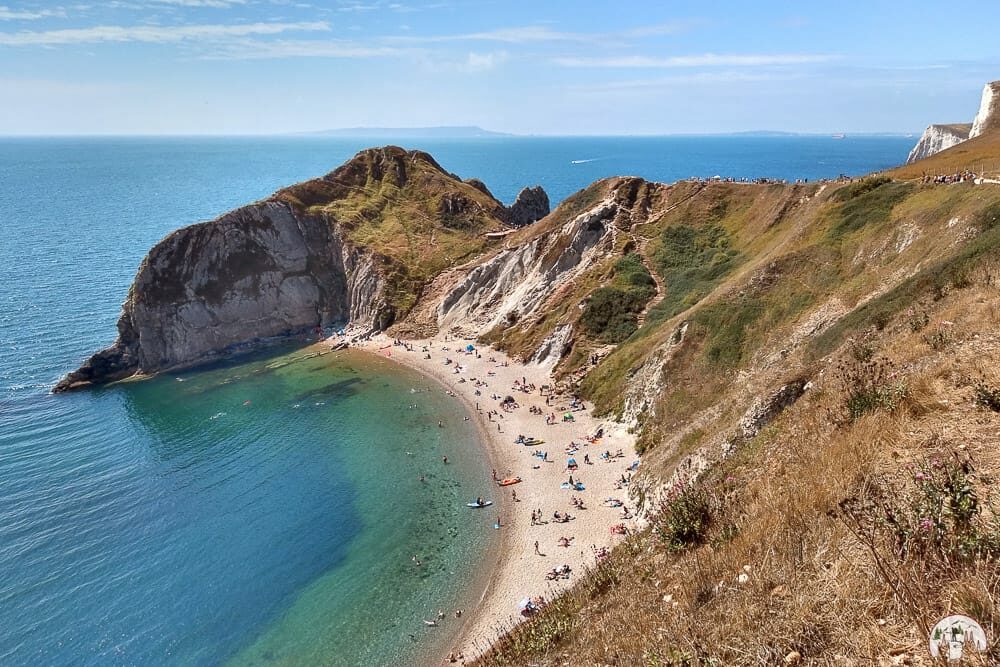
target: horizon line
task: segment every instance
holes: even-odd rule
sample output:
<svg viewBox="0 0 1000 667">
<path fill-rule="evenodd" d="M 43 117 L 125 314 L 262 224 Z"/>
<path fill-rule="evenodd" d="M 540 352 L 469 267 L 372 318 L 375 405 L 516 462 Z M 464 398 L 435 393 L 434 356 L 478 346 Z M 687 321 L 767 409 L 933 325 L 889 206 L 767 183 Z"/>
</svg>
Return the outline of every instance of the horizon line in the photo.
<svg viewBox="0 0 1000 667">
<path fill-rule="evenodd" d="M 905 137 L 920 135 L 924 130 L 893 130 L 849 131 L 838 130 L 805 132 L 770 130 L 733 130 L 710 132 L 618 133 L 574 133 L 568 134 L 550 133 L 499 133 L 495 136 L 459 136 L 397 137 L 403 139 L 440 140 L 444 139 L 469 140 L 493 140 L 537 138 L 641 138 L 755 136 L 764 138 L 801 137 L 858 137 L 891 136 Z M 0 139 L 88 138 L 278 138 L 336 140 L 349 140 L 371 138 L 393 139 L 391 135 L 324 136 L 325 130 L 315 131 L 292 131 L 257 133 L 119 133 L 115 132 L 99 133 L 0 133 Z M 425 128 L 391 128 L 412 130 Z"/>
</svg>

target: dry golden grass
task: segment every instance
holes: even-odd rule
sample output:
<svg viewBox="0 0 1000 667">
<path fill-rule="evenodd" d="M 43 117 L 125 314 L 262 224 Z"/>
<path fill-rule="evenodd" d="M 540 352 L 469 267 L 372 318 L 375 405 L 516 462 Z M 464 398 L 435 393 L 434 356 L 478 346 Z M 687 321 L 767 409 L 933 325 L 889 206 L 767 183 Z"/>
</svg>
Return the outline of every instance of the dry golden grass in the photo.
<svg viewBox="0 0 1000 667">
<path fill-rule="evenodd" d="M 702 542 L 678 552 L 651 530 L 632 537 L 574 589 L 552 603 L 546 611 L 515 630 L 479 661 L 486 665 L 778 665 L 787 658 L 817 665 L 929 664 L 926 630 L 947 613 L 967 613 L 979 619 L 990 637 L 1000 636 L 1000 564 L 986 557 L 959 563 L 935 557 L 896 559 L 889 535 L 879 533 L 870 543 L 858 537 L 840 506 L 843 500 L 909 490 L 914 485 L 908 465 L 955 454 L 973 460 L 980 499 L 989 497 L 991 479 L 1000 473 L 1000 415 L 973 402 L 973 384 L 977 377 L 1000 388 L 1000 305 L 996 264 L 987 257 L 961 284 L 937 293 L 920 294 L 914 301 L 927 321 L 899 309 L 880 328 L 864 331 L 876 354 L 890 359 L 907 390 L 895 404 L 850 421 L 844 413 L 845 388 L 834 370 L 834 360 L 851 358 L 853 347 L 842 343 L 831 355 L 805 367 L 816 385 L 757 436 L 714 465 L 700 482 L 712 497 L 712 520 Z M 709 429 L 732 429 L 740 411 L 720 410 Z M 644 464 L 662 478 L 672 457 L 656 452 Z M 721 390 L 716 400 L 723 402 L 740 395 Z M 776 377 L 770 369 L 756 369 L 766 377 Z M 946 331 L 942 341 L 928 334 Z"/>
<path fill-rule="evenodd" d="M 1000 130 L 993 129 L 974 139 L 966 141 L 923 160 L 885 172 L 894 178 L 905 180 L 918 179 L 926 175 L 952 174 L 964 170 L 971 170 L 978 174 L 983 173 L 994 178 L 1000 178 Z"/>
</svg>

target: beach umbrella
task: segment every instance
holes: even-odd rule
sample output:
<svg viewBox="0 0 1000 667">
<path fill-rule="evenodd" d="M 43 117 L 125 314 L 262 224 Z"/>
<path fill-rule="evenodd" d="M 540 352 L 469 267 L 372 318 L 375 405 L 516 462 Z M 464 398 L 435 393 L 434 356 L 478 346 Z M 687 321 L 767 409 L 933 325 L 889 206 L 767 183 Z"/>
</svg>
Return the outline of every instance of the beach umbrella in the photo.
<svg viewBox="0 0 1000 667">
<path fill-rule="evenodd" d="M 576 466 L 577 464 L 575 458 L 569 458 L 567 462 L 567 466 Z"/>
<path fill-rule="evenodd" d="M 468 344 L 466 347 L 466 351 L 471 352 L 475 350 L 475 348 L 472 344 Z"/>
<path fill-rule="evenodd" d="M 531 606 L 531 601 L 529 598 L 525 598 L 520 601 L 519 605 L 519 609 L 523 611 Z"/>
</svg>

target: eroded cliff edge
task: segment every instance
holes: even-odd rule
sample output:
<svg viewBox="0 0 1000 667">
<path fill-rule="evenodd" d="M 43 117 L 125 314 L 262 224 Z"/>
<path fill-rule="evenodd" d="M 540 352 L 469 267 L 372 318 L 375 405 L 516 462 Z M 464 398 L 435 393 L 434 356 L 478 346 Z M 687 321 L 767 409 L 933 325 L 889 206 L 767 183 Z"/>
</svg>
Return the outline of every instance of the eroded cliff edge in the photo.
<svg viewBox="0 0 1000 667">
<path fill-rule="evenodd" d="M 523 205 L 507 208 L 481 184 L 464 182 L 443 169 L 426 153 L 391 147 L 363 151 L 329 175 L 281 190 L 266 200 L 236 209 L 216 219 L 177 230 L 158 243 L 143 260 L 123 306 L 116 343 L 94 355 L 55 385 L 55 392 L 202 363 L 257 342 L 321 327 L 348 325 L 363 330 L 383 329 L 412 307 L 428 279 L 454 264 L 482 252 L 488 242 L 483 234 L 508 229 L 513 214 L 521 225 L 549 212 L 538 207 L 526 216 Z"/>
</svg>

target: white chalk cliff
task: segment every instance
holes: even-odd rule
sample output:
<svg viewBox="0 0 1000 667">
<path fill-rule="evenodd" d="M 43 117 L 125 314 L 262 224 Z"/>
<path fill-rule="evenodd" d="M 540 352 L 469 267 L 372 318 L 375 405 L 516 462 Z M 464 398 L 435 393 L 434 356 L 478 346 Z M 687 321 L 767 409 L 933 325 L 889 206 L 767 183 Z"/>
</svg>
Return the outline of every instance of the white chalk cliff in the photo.
<svg viewBox="0 0 1000 667">
<path fill-rule="evenodd" d="M 969 138 L 974 138 L 981 135 L 985 131 L 991 128 L 1000 126 L 1000 81 L 995 81 L 985 85 L 982 96 L 979 110 L 974 120 L 970 133 Z"/>
<path fill-rule="evenodd" d="M 907 165 L 952 147 L 968 139 L 971 126 L 970 124 L 934 124 L 925 129 L 918 142 L 907 156 Z"/>
<path fill-rule="evenodd" d="M 907 164 L 929 157 L 965 141 L 979 136 L 988 129 L 1000 127 L 1000 80 L 985 84 L 979 109 L 973 123 L 941 124 L 934 124 L 927 127 L 908 156 Z"/>
</svg>

